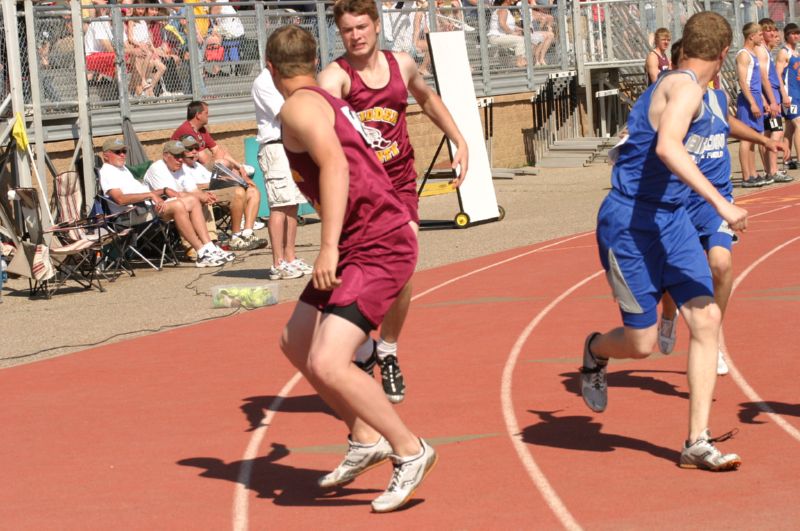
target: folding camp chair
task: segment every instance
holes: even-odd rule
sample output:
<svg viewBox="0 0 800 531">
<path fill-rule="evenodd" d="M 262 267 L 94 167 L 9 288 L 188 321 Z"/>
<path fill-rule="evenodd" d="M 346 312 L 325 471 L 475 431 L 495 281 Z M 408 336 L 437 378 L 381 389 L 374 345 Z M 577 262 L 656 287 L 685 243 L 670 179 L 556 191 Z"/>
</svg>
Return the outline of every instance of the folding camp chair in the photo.
<svg viewBox="0 0 800 531">
<path fill-rule="evenodd" d="M 133 276 L 133 272 L 125 257 L 125 249 L 130 239 L 131 229 L 112 225 L 114 218 L 125 213 L 121 211 L 115 214 L 96 216 L 84 221 L 96 224 L 98 228 L 87 236 L 98 240 L 103 246 L 103 252 L 101 261 L 98 265 L 99 269 L 107 280 L 112 281 L 119 275 L 121 269 Z M 82 215 L 83 203 L 78 172 L 69 171 L 56 175 L 55 180 L 55 192 L 57 219 L 59 223 L 66 225 L 83 222 Z M 71 238 L 77 238 L 79 234 L 71 234 Z"/>
<path fill-rule="evenodd" d="M 29 281 L 31 298 L 41 291 L 48 299 L 71 279 L 85 289 L 96 287 L 100 291 L 105 291 L 97 274 L 97 267 L 102 254 L 103 238 L 101 234 L 102 224 L 85 221 L 57 224 L 43 230 L 40 214 L 39 199 L 36 189 L 31 188 L 15 188 L 14 195 L 22 214 L 27 242 L 23 242 L 23 250 L 31 265 L 32 277 Z"/>
<path fill-rule="evenodd" d="M 179 261 L 175 252 L 175 236 L 171 230 L 170 223 L 159 218 L 156 214 L 152 206 L 146 203 L 138 203 L 128 208 L 119 205 L 105 195 L 97 195 L 97 203 L 104 214 L 113 215 L 122 211 L 122 215 L 115 217 L 110 225 L 117 230 L 131 230 L 130 237 L 124 248 L 127 263 L 140 262 L 160 272 L 166 262 L 177 267 Z"/>
</svg>

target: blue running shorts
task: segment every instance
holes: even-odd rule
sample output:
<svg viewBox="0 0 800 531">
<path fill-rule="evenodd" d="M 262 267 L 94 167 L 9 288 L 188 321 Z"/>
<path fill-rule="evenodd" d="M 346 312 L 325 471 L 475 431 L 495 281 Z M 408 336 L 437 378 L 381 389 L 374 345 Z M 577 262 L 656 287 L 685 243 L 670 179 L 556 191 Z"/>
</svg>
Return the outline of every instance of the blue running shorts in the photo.
<svg viewBox="0 0 800 531">
<path fill-rule="evenodd" d="M 707 252 L 713 247 L 722 247 L 730 251 L 732 247 L 734 236 L 734 232 L 709 203 L 695 193 L 691 193 L 686 206 L 687 212 L 696 230 L 703 248 Z M 730 192 L 726 193 L 720 190 L 722 194 L 729 202 L 733 203 L 733 198 Z"/>
<path fill-rule="evenodd" d="M 756 118 L 753 114 L 748 103 L 743 94 L 739 93 L 737 97 L 737 104 L 736 117 L 746 125 L 758 132 L 764 132 L 763 113 L 761 118 Z M 761 92 L 752 94 L 756 102 L 761 101 Z"/>
<path fill-rule="evenodd" d="M 668 291 L 679 308 L 692 299 L 702 296 L 713 297 L 713 282 L 706 256 L 694 227 L 685 208 L 681 206 L 663 205 L 636 201 L 612 189 L 599 209 L 596 234 L 601 262 L 606 271 L 607 278 L 620 309 L 624 325 L 632 328 L 643 329 L 657 324 L 658 307 L 663 291 Z"/>
</svg>

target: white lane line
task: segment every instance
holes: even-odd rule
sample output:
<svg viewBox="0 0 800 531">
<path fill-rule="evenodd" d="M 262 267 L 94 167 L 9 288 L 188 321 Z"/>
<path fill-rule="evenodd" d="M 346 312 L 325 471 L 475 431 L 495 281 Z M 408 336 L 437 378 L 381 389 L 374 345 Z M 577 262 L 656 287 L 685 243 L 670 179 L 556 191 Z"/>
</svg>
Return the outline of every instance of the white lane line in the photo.
<svg viewBox="0 0 800 531">
<path fill-rule="evenodd" d="M 782 429 L 789 435 L 800 443 L 800 432 L 770 407 L 766 403 L 761 397 L 749 384 L 733 362 L 729 354 L 727 358 L 731 377 L 737 385 L 747 397 L 752 402 L 756 403 L 757 407 L 762 411 Z M 800 236 L 797 236 L 774 248 L 754 262 L 747 268 L 736 278 L 732 287 L 731 296 L 742 282 L 754 269 L 773 255 L 796 241 L 800 240 Z"/>
<path fill-rule="evenodd" d="M 562 301 L 582 286 L 601 275 L 604 270 L 600 270 L 584 279 L 566 290 L 541 311 L 535 317 L 526 327 L 520 335 L 512 348 L 503 371 L 501 385 L 501 396 L 502 410 L 508 434 L 517 453 L 535 486 L 539 490 L 548 506 L 567 530 L 580 530 L 581 528 L 555 491 L 529 451 L 528 446 L 522 440 L 519 426 L 513 406 L 512 397 L 512 385 L 513 373 L 520 353 L 530 335 L 542 320 Z"/>
<path fill-rule="evenodd" d="M 301 373 L 297 372 L 284 386 L 270 405 L 267 414 L 259 427 L 254 429 L 242 460 L 234 495 L 233 512 L 233 531 L 246 531 L 249 527 L 249 498 L 248 494 L 252 475 L 252 461 L 256 458 L 261 444 L 282 403 L 302 377 Z M 458 281 L 540 251 L 592 234 L 595 231 L 587 231 L 541 246 L 450 279 L 412 297 L 413 301 Z"/>
<path fill-rule="evenodd" d="M 248 495 L 250 482 L 252 475 L 253 461 L 257 457 L 260 445 L 267 431 L 284 400 L 302 377 L 301 373 L 297 372 L 288 381 L 269 405 L 267 412 L 259 427 L 254 430 L 242 459 L 235 489 L 233 512 L 233 531 L 245 531 L 248 527 Z"/>
</svg>

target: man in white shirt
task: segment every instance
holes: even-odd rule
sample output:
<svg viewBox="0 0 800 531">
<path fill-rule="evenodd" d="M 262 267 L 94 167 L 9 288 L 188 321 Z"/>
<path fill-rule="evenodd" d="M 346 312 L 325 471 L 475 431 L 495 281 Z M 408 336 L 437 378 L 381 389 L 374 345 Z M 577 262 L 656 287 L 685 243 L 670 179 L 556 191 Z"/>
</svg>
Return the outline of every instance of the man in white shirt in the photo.
<svg viewBox="0 0 800 531">
<path fill-rule="evenodd" d="M 278 116 L 285 99 L 276 88 L 269 71 L 265 68 L 254 81 L 251 91 L 255 106 L 258 131 L 257 140 L 259 144 L 258 161 L 264 176 L 270 213 L 268 224 L 268 229 L 273 251 L 273 264 L 267 274 L 271 280 L 297 278 L 312 271 L 312 267 L 300 258 L 295 256 L 295 247 L 298 205 L 307 202 L 294 181 L 286 154 L 281 139 L 281 131 Z"/>
<path fill-rule="evenodd" d="M 214 194 L 218 202 L 229 203 L 231 213 L 231 227 L 232 235 L 229 247 L 236 251 L 247 251 L 265 246 L 267 241 L 256 236 L 254 230 L 260 202 L 260 193 L 255 186 L 244 187 L 238 182 L 217 178 L 212 179 L 212 174 L 206 167 L 199 163 L 199 144 L 193 136 L 186 134 L 179 139 L 186 149 L 183 160 L 183 176 L 178 181 L 185 187 L 194 187 L 204 190 L 209 190 Z"/>
</svg>

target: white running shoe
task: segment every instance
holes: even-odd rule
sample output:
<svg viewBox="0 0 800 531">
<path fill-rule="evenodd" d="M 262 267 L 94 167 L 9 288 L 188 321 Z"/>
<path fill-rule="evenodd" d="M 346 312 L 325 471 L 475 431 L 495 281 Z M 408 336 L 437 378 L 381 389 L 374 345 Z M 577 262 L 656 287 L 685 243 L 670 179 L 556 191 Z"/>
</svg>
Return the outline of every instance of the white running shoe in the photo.
<svg viewBox="0 0 800 531">
<path fill-rule="evenodd" d="M 663 315 L 659 322 L 658 331 L 658 343 L 660 352 L 664 354 L 670 354 L 674 349 L 675 343 L 676 341 L 678 313 L 676 312 L 675 317 L 671 320 L 664 317 Z"/>
<path fill-rule="evenodd" d="M 254 231 L 263 229 L 267 226 L 266 225 L 265 223 L 257 219 L 256 219 L 252 228 Z M 241 227 L 245 227 L 245 218 L 246 217 L 242 216 L 241 221 Z"/>
<path fill-rule="evenodd" d="M 303 273 L 291 267 L 286 261 L 282 261 L 277 267 L 273 266 L 268 270 L 267 275 L 270 280 L 281 280 L 294 279 L 302 277 Z"/>
<path fill-rule="evenodd" d="M 419 455 L 402 458 L 396 455 L 391 455 L 394 469 L 390 483 L 386 491 L 373 501 L 371 505 L 374 512 L 388 512 L 396 510 L 406 504 L 436 463 L 437 457 L 436 451 L 421 438 L 422 449 Z"/>
<path fill-rule="evenodd" d="M 717 375 L 723 376 L 729 374 L 729 368 L 726 362 L 723 352 L 720 350 L 718 351 L 717 370 Z"/>
<path fill-rule="evenodd" d="M 292 268 L 301 272 L 305 275 L 311 274 L 313 271 L 313 267 L 301 258 L 297 258 L 289 263 Z"/>
<path fill-rule="evenodd" d="M 212 267 L 218 267 L 224 265 L 225 261 L 212 252 L 206 252 L 195 261 L 195 266 L 199 268 Z"/>
<path fill-rule="evenodd" d="M 390 458 L 392 449 L 388 442 L 382 437 L 375 443 L 371 445 L 365 445 L 352 441 L 348 436 L 348 450 L 343 460 L 333 471 L 318 479 L 318 485 L 323 488 L 330 488 L 343 485 L 351 482 L 359 475 L 381 464 Z"/>
<path fill-rule="evenodd" d="M 235 254 L 231 252 L 224 250 L 218 246 L 215 246 L 215 249 L 211 253 L 218 257 L 225 262 L 232 262 L 235 258 Z"/>
<path fill-rule="evenodd" d="M 717 438 L 711 438 L 709 430 L 707 428 L 696 441 L 690 444 L 686 441 L 683 447 L 680 458 L 679 467 L 684 468 L 699 469 L 713 471 L 720 471 L 735 470 L 741 465 L 742 459 L 736 454 L 722 454 L 714 445 L 714 443 L 724 441 L 733 437 L 737 430 L 729 432 Z"/>
</svg>

